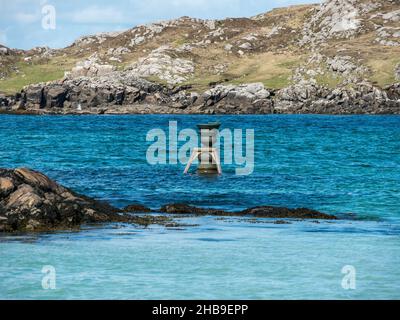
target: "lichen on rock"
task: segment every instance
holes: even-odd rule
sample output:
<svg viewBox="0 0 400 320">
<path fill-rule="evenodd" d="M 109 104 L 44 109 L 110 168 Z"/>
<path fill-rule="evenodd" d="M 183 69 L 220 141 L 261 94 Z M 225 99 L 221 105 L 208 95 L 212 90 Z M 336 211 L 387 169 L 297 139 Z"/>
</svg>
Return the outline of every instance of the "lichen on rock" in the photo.
<svg viewBox="0 0 400 320">
<path fill-rule="evenodd" d="M 195 70 L 195 67 L 193 62 L 189 60 L 177 57 L 173 57 L 173 51 L 171 47 L 167 46 L 162 46 L 157 49 L 152 51 L 148 56 L 140 59 L 131 66 L 130 70 L 139 76 L 146 77 L 154 76 L 171 84 L 178 84 L 188 80 L 193 74 Z"/>
</svg>

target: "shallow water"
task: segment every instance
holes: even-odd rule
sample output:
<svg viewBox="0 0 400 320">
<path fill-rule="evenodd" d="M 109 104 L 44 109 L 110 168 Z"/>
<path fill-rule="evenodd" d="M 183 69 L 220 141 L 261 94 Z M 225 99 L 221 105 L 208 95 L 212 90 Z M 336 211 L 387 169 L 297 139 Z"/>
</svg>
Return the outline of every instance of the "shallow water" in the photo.
<svg viewBox="0 0 400 320">
<path fill-rule="evenodd" d="M 135 201 L 154 208 L 170 202 L 187 202 L 194 205 L 238 209 L 264 204 L 291 207 L 307 207 L 346 218 L 339 222 L 294 222 L 286 225 L 277 225 L 267 219 L 252 220 L 235 218 L 223 219 L 209 217 L 181 220 L 198 226 L 174 229 L 154 226 L 147 229 L 112 225 L 96 228 L 86 227 L 83 232 L 42 235 L 0 236 L 0 299 L 17 298 L 89 298 L 183 299 L 200 298 L 273 299 L 296 298 L 341 299 L 400 298 L 400 178 L 400 117 L 392 116 L 187 116 L 141 116 L 42 116 L 0 116 L 0 168 L 26 166 L 41 171 L 76 191 L 109 201 L 120 208 Z M 234 165 L 224 166 L 224 174 L 215 180 L 192 175 L 182 176 L 183 165 L 148 165 L 145 155 L 149 144 L 144 140 L 149 129 L 166 128 L 171 120 L 177 120 L 179 129 L 192 128 L 199 122 L 220 120 L 225 128 L 255 128 L 255 172 L 249 176 L 235 176 Z M 57 274 L 57 290 L 42 290 L 43 265 L 55 266 Z M 356 268 L 356 290 L 344 290 L 341 285 L 344 275 L 340 272 L 346 264 Z"/>
</svg>

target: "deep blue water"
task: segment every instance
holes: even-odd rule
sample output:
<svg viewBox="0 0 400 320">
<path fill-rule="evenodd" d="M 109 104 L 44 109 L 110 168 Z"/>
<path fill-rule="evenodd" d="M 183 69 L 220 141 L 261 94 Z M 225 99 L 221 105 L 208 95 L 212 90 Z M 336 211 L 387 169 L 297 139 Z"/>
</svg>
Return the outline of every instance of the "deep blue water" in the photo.
<svg viewBox="0 0 400 320">
<path fill-rule="evenodd" d="M 259 223 L 241 219 L 221 220 L 207 217 L 188 221 L 199 226 L 176 230 L 154 226 L 144 229 L 127 226 L 108 226 L 98 229 L 89 228 L 79 233 L 65 233 L 46 235 L 4 236 L 0 237 L 0 298 L 238 298 L 242 299 L 289 298 L 400 298 L 400 116 L 318 116 L 310 115 L 236 116 L 165 116 L 158 115 L 122 116 L 9 116 L 0 116 L 0 167 L 12 168 L 26 166 L 40 171 L 75 191 L 108 201 L 120 207 L 136 202 L 155 208 L 170 202 L 187 202 L 194 205 L 238 209 L 261 205 L 306 207 L 341 216 L 345 221 L 330 223 L 295 222 L 288 225 L 273 225 L 271 221 L 260 219 Z M 169 121 L 178 121 L 178 129 L 194 128 L 197 123 L 219 120 L 225 128 L 255 129 L 255 170 L 251 176 L 235 176 L 235 165 L 223 165 L 224 174 L 216 178 L 201 177 L 196 174 L 183 175 L 184 164 L 151 166 L 146 160 L 147 147 L 146 134 L 150 129 L 159 128 L 167 130 Z M 57 289 L 48 291 L 41 289 L 41 268 L 49 263 L 57 269 Z M 357 289 L 348 291 L 341 288 L 341 267 L 352 264 L 357 270 Z"/>
</svg>

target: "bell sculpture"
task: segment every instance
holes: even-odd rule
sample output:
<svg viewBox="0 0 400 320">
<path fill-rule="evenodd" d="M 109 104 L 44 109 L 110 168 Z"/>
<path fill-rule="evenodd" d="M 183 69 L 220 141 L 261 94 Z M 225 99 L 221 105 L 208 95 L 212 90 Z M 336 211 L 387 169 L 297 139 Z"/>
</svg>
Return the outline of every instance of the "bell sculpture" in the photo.
<svg viewBox="0 0 400 320">
<path fill-rule="evenodd" d="M 201 124 L 197 125 L 200 132 L 201 142 L 202 147 L 198 148 L 194 148 L 194 149 L 185 169 L 184 174 L 187 174 L 193 162 L 197 159 L 199 160 L 199 165 L 197 171 L 200 174 L 222 174 L 220 159 L 218 152 L 215 146 L 217 138 L 218 129 L 220 128 L 221 124 L 217 122 L 215 123 Z"/>
</svg>

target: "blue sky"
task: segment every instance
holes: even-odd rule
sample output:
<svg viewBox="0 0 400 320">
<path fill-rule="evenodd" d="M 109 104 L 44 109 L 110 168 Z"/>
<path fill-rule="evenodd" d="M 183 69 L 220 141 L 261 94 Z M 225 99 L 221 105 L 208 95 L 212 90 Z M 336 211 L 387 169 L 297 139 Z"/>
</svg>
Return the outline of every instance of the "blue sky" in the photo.
<svg viewBox="0 0 400 320">
<path fill-rule="evenodd" d="M 27 49 L 37 46 L 42 46 L 46 45 L 53 48 L 65 47 L 82 35 L 94 34 L 99 32 L 123 30 L 141 24 L 185 16 L 208 19 L 219 19 L 229 17 L 239 17 L 250 16 L 265 12 L 273 8 L 305 3 L 317 3 L 321 0 L 141 0 L 67 0 L 0 0 L 0 8 L 2 15 L 0 22 L 0 43 L 9 47 Z M 49 5 L 55 8 L 55 29 L 43 28 L 43 19 L 47 17 Z"/>
</svg>

